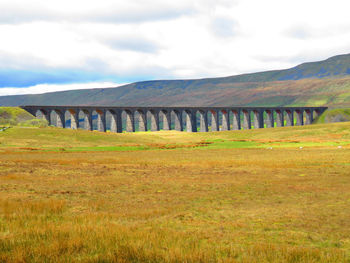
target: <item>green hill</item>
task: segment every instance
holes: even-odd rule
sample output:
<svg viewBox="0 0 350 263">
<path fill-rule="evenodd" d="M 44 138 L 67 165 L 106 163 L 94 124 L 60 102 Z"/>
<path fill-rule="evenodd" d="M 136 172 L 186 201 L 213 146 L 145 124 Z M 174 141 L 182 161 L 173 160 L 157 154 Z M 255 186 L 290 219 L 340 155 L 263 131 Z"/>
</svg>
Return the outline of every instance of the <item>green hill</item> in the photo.
<svg viewBox="0 0 350 263">
<path fill-rule="evenodd" d="M 20 108 L 16 107 L 0 107 L 0 125 L 1 127 L 8 126 L 26 126 L 31 127 L 29 126 L 42 127 L 47 126 L 47 122 L 41 119 L 37 119 L 33 116 L 24 110 Z"/>
<path fill-rule="evenodd" d="M 4 96 L 0 97 L 0 106 L 37 105 L 111 105 L 126 106 L 130 105 L 151 106 L 161 106 L 165 105 L 182 106 L 186 105 L 199 106 L 205 105 L 210 106 L 220 105 L 235 106 L 245 105 L 288 106 L 299 106 L 308 105 L 313 106 L 346 107 L 350 107 L 350 54 L 333 57 L 323 61 L 307 63 L 288 69 L 248 74 L 219 78 L 196 79 L 190 80 L 161 80 L 138 82 L 115 88 L 78 90 L 31 95 Z"/>
<path fill-rule="evenodd" d="M 321 124 L 319 123 L 324 123 L 343 122 L 350 122 L 350 109 L 348 108 L 346 109 L 336 109 L 326 110 L 316 121 L 316 123 Z"/>
</svg>

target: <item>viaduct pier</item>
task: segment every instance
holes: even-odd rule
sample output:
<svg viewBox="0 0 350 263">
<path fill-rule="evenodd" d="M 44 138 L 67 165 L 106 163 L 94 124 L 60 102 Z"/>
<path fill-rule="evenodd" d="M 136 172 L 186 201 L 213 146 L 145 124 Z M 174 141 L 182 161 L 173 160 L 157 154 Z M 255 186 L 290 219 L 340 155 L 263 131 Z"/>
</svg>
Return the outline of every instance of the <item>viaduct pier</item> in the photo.
<svg viewBox="0 0 350 263">
<path fill-rule="evenodd" d="M 97 130 L 105 132 L 108 126 L 110 131 L 120 133 L 124 130 L 128 132 L 143 131 L 173 130 L 192 132 L 199 132 L 235 130 L 257 128 L 267 128 L 311 124 L 313 120 L 325 111 L 328 107 L 126 107 L 104 106 L 37 106 L 31 105 L 20 107 L 35 116 L 46 120 L 51 125 L 64 128 L 94 130 L 93 120 L 93 116 L 97 116 Z M 67 128 L 67 120 L 71 124 Z"/>
</svg>

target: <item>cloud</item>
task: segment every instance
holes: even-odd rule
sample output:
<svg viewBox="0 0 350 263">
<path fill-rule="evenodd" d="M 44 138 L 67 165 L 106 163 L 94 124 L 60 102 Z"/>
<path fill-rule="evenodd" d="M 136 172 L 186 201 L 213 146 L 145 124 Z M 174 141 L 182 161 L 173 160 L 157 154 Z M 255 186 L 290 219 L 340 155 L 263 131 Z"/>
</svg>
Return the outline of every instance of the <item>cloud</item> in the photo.
<svg viewBox="0 0 350 263">
<path fill-rule="evenodd" d="M 157 53 L 160 49 L 159 45 L 157 45 L 156 41 L 151 41 L 145 38 L 140 37 L 126 36 L 121 36 L 117 38 L 108 38 L 103 42 L 112 48 L 115 49 L 121 50 L 125 50 L 137 52 L 152 53 Z"/>
<path fill-rule="evenodd" d="M 195 13 L 195 10 L 193 8 L 185 6 L 177 6 L 161 3 L 162 2 L 152 1 L 156 3 L 145 3 L 145 5 L 141 5 L 137 8 L 130 8 L 128 7 L 123 10 L 117 7 L 113 8 L 110 10 L 105 10 L 84 15 L 83 14 L 79 20 L 92 22 L 107 23 L 119 24 L 132 23 L 151 22 L 158 21 L 170 20 L 178 18 L 182 16 L 190 15 Z"/>
<path fill-rule="evenodd" d="M 37 57 L 32 55 L 33 54 L 24 53 L 24 54 L 13 52 L 8 52 L 2 51 L 0 50 L 0 71 L 2 70 L 1 69 L 5 69 L 26 68 L 36 68 L 41 67 L 45 63 L 43 59 Z"/>
<path fill-rule="evenodd" d="M 293 27 L 286 30 L 286 35 L 292 37 L 292 38 L 301 39 L 305 39 L 310 38 L 313 36 L 312 29 L 311 29 L 306 26 L 296 25 L 298 26 L 293 26 Z"/>
<path fill-rule="evenodd" d="M 51 21 L 59 19 L 60 15 L 56 13 L 52 10 L 46 9 L 45 7 L 25 6 L 15 1 L 11 3 L 5 1 L 0 3 L 1 14 L 0 19 L 0 24 L 17 24 L 36 21 Z"/>
<path fill-rule="evenodd" d="M 127 84 L 125 83 L 103 82 L 93 82 L 89 83 L 85 83 L 65 84 L 42 84 L 31 86 L 24 88 L 9 87 L 1 88 L 0 91 L 0 96 L 16 95 L 29 94 L 38 94 L 50 92 L 70 90 L 83 89 L 106 88 L 113 88 L 121 86 Z"/>
<path fill-rule="evenodd" d="M 218 17 L 214 19 L 213 20 L 211 24 L 211 28 L 213 32 L 216 36 L 223 37 L 230 37 L 235 36 L 238 32 L 237 33 L 238 24 L 235 20 L 227 18 L 222 17 Z"/>
<path fill-rule="evenodd" d="M 20 0 L 5 0 L 0 2 L 0 8 L 2 11 L 0 18 L 0 23 L 5 24 L 15 24 L 41 21 L 62 22 L 69 22 L 80 23 L 85 22 L 112 23 L 116 24 L 125 23 L 137 23 L 151 21 L 171 20 L 186 15 L 190 15 L 196 12 L 193 4 L 186 1 L 173 1 L 151 0 L 146 2 L 138 0 L 131 1 L 117 0 L 102 0 L 98 1 L 82 0 L 76 0 L 73 2 L 69 0 L 30 0 L 26 5 Z"/>
<path fill-rule="evenodd" d="M 41 85 L 50 85 L 52 88 L 54 84 L 63 85 L 63 84 L 75 86 L 75 83 L 91 83 L 89 82 L 98 83 L 127 83 L 151 79 L 160 78 L 168 78 L 172 79 L 173 77 L 166 68 L 157 66 L 144 66 L 140 65 L 132 68 L 124 69 L 114 73 L 103 70 L 104 66 L 103 64 L 98 71 L 91 70 L 87 71 L 83 71 L 78 69 L 66 68 L 57 68 L 33 70 L 0 69 L 0 89 L 9 87 L 14 88 L 20 88 L 31 87 Z M 96 64 L 93 59 L 85 63 L 91 63 L 93 68 L 97 70 L 99 61 L 96 62 Z"/>
<path fill-rule="evenodd" d="M 140 80 L 212 77 L 291 67 L 303 62 L 323 59 L 338 54 L 350 52 L 350 22 L 348 14 L 350 4 L 349 0 L 333 0 L 332 4 L 326 1 L 312 0 L 288 0 L 284 1 L 276 0 L 176 0 L 131 0 L 84 0 L 1 0 L 0 30 L 1 34 L 0 49 L 0 87 L 31 87 L 43 84 L 101 83 L 105 82 L 126 83 Z"/>
<path fill-rule="evenodd" d="M 82 72 L 67 69 L 63 70 L 40 71 L 20 70 L 0 70 L 0 87 L 26 87 L 39 84 L 46 83 L 58 83 L 56 84 L 65 83 L 93 81 L 101 79 L 107 79 L 109 76 L 102 76 L 101 74 L 90 72 Z"/>
</svg>

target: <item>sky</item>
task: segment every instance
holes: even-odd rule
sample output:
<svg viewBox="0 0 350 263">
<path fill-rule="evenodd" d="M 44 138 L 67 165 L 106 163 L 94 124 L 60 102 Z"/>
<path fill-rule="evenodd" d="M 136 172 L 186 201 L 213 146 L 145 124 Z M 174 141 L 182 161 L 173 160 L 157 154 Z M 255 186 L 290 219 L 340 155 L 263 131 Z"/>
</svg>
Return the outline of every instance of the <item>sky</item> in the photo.
<svg viewBox="0 0 350 263">
<path fill-rule="evenodd" d="M 344 0 L 170 0 L 0 0 L 0 95 L 39 93 L 73 89 L 108 87 L 113 87 L 141 80 L 168 79 L 183 79 L 230 76 L 245 73 L 293 67 L 304 62 L 322 60 L 335 55 L 350 53 L 350 0 Z"/>
</svg>

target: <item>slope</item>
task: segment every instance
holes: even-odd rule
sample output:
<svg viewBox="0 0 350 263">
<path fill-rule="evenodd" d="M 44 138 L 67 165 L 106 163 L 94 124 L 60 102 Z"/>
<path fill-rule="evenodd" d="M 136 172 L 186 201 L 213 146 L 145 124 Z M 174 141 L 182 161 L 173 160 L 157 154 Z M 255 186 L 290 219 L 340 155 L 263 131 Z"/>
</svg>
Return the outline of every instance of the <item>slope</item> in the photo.
<svg viewBox="0 0 350 263">
<path fill-rule="evenodd" d="M 161 80 L 138 82 L 115 88 L 66 91 L 33 95 L 5 96 L 0 97 L 0 105 L 7 106 L 30 105 L 28 104 L 43 105 L 114 105 L 125 106 L 129 105 L 154 106 L 171 105 L 175 106 L 188 105 L 198 106 L 205 105 L 213 106 L 218 105 L 243 105 L 290 106 L 299 106 L 306 105 L 319 106 L 326 105 L 332 107 L 350 107 L 350 54 L 333 57 L 319 62 L 305 63 L 290 69 L 247 74 L 227 77 L 191 80 Z"/>
</svg>

